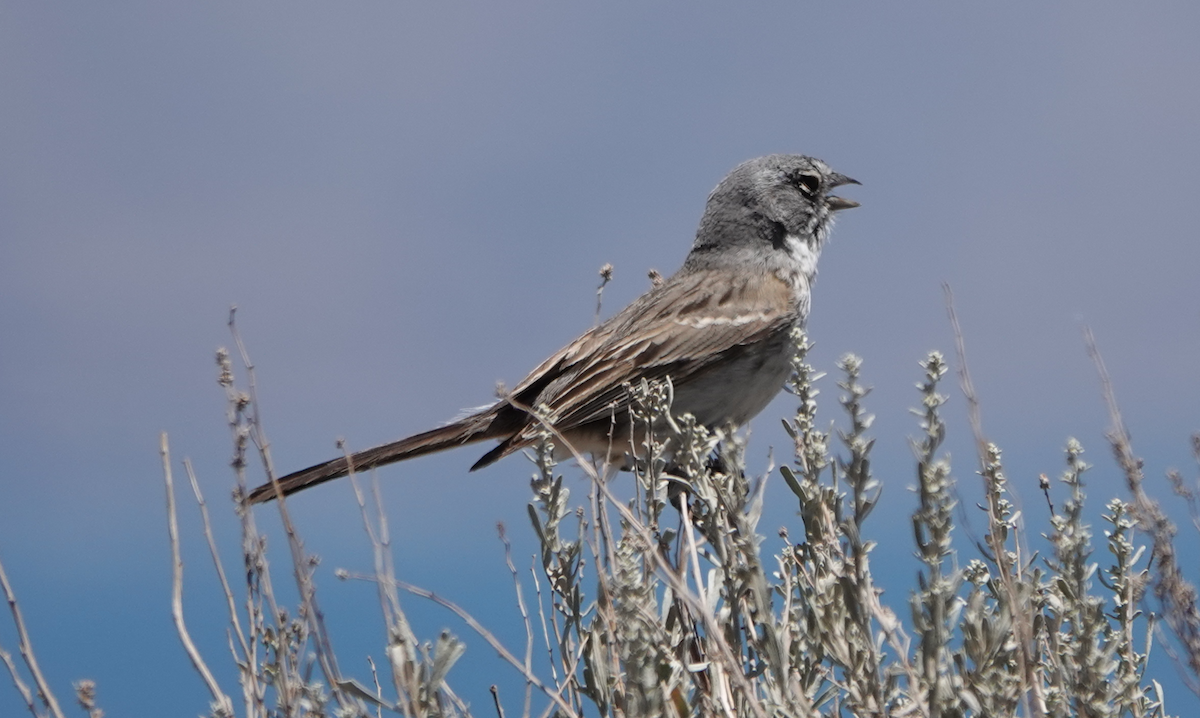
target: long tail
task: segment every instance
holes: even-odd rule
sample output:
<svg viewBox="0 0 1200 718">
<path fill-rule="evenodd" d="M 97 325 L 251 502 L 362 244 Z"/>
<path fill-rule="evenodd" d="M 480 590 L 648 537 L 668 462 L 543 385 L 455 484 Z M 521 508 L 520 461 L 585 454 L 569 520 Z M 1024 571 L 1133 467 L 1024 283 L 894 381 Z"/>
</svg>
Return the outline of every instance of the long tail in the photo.
<svg viewBox="0 0 1200 718">
<path fill-rule="evenodd" d="M 292 473 L 277 480 L 278 487 L 285 496 L 324 482 L 348 475 L 351 467 L 357 472 L 419 456 L 495 437 L 489 422 L 481 421 L 482 415 L 475 415 L 436 429 L 355 453 L 349 457 L 341 457 Z M 248 497 L 248 503 L 255 504 L 269 501 L 277 497 L 275 484 L 268 483 L 255 488 Z"/>
</svg>

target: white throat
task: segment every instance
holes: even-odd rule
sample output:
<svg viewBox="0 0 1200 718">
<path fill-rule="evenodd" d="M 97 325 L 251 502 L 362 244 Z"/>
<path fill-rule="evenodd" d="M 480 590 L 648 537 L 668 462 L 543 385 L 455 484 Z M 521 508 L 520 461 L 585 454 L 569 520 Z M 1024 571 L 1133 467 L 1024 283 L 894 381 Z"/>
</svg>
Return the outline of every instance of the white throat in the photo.
<svg viewBox="0 0 1200 718">
<path fill-rule="evenodd" d="M 775 252 L 776 260 L 775 274 L 791 288 L 793 301 L 801 324 L 807 316 L 810 307 L 811 297 L 810 292 L 812 282 L 817 272 L 817 265 L 819 254 L 819 247 L 814 247 L 802 238 L 789 233 L 784 240 L 784 253 Z"/>
<path fill-rule="evenodd" d="M 788 234 L 784 240 L 784 247 L 793 264 L 792 270 L 802 274 L 809 282 L 816 275 L 819 250 L 815 249 L 803 239 L 794 235 Z"/>
</svg>

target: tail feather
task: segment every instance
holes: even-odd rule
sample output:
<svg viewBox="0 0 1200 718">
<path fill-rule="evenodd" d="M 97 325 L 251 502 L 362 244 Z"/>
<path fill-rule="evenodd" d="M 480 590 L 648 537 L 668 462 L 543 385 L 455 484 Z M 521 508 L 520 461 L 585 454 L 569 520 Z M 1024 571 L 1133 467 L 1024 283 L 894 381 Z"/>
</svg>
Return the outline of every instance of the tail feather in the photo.
<svg viewBox="0 0 1200 718">
<path fill-rule="evenodd" d="M 495 437 L 488 422 L 480 422 L 481 416 L 475 415 L 454 423 L 393 442 L 357 452 L 349 457 L 341 457 L 290 474 L 279 479 L 275 482 L 262 485 L 253 490 L 247 499 L 250 504 L 262 503 L 276 498 L 276 484 L 285 496 L 321 483 L 348 475 L 352 466 L 355 472 L 361 471 L 426 454 L 460 446 Z"/>
</svg>

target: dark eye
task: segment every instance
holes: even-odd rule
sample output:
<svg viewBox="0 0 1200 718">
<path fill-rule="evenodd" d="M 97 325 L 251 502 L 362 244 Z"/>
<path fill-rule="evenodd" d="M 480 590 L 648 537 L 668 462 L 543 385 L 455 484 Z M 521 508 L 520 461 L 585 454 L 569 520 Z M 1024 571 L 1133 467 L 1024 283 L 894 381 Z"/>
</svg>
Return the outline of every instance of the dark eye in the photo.
<svg viewBox="0 0 1200 718">
<path fill-rule="evenodd" d="M 793 185 L 797 187 L 801 192 L 807 196 L 811 197 L 817 193 L 820 188 L 820 178 L 816 175 L 805 173 L 796 173 L 789 178 Z"/>
</svg>

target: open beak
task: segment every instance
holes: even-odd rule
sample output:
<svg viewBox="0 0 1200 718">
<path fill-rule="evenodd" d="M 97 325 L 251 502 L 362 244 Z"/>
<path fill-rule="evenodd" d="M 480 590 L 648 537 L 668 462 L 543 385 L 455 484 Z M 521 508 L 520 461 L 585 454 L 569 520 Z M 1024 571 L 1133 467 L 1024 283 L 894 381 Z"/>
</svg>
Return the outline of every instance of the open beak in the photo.
<svg viewBox="0 0 1200 718">
<path fill-rule="evenodd" d="M 860 203 L 855 201 L 832 195 L 826 197 L 826 203 L 830 210 L 837 211 L 858 207 Z M 831 188 L 849 184 L 862 185 L 858 181 L 844 175 L 835 173 L 830 178 L 829 185 Z"/>
</svg>

